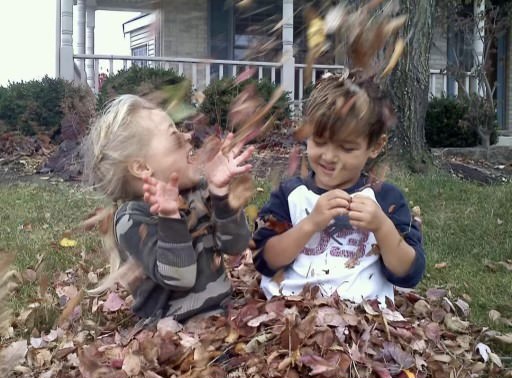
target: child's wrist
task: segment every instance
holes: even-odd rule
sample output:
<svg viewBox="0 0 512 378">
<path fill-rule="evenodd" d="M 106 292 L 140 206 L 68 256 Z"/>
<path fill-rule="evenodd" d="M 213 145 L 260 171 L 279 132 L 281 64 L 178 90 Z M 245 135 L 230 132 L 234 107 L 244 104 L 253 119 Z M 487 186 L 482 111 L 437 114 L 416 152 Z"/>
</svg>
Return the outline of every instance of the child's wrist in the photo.
<svg viewBox="0 0 512 378">
<path fill-rule="evenodd" d="M 227 195 L 229 192 L 229 186 L 218 187 L 210 183 L 209 182 L 208 187 L 209 191 L 213 194 L 220 197 L 223 196 Z"/>
</svg>

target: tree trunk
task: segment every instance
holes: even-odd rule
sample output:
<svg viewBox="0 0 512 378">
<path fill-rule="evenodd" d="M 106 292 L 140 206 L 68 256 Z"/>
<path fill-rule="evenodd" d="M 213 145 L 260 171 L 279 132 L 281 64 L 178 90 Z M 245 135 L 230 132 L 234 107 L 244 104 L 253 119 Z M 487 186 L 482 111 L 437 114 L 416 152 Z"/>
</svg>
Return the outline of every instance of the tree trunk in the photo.
<svg viewBox="0 0 512 378">
<path fill-rule="evenodd" d="M 425 141 L 425 118 L 428 102 L 430 72 L 429 61 L 435 10 L 435 0 L 400 0 L 400 6 L 401 13 L 408 14 L 409 18 L 402 32 L 405 37 L 410 36 L 405 50 L 390 79 L 389 84 L 391 95 L 398 117 L 398 124 L 391 138 L 391 151 L 396 154 L 413 170 L 422 170 L 428 160 L 428 154 Z"/>
</svg>

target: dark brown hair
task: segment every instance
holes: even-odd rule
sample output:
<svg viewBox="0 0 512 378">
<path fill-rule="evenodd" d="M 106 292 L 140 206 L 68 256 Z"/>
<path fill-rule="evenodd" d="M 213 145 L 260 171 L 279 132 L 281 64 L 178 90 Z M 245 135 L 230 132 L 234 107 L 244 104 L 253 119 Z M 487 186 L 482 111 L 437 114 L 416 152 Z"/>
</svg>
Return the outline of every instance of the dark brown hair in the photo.
<svg viewBox="0 0 512 378">
<path fill-rule="evenodd" d="M 368 139 L 368 146 L 371 146 L 395 124 L 396 119 L 394 110 L 388 97 L 375 81 L 370 77 L 358 80 L 357 73 L 351 72 L 342 74 L 330 75 L 317 82 L 306 104 L 304 121 L 312 128 L 312 136 L 320 138 L 324 138 L 334 141 L 340 140 L 347 135 L 365 135 Z"/>
</svg>

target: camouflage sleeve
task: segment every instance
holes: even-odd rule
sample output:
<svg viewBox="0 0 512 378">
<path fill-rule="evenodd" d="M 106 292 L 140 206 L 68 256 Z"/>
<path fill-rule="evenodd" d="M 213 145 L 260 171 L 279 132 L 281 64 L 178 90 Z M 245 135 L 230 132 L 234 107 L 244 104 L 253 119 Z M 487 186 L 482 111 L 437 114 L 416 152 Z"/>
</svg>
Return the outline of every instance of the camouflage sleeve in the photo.
<svg viewBox="0 0 512 378">
<path fill-rule="evenodd" d="M 250 232 L 244 212 L 241 210 L 235 210 L 230 207 L 228 201 L 228 196 L 219 196 L 211 195 L 213 214 L 213 221 L 215 226 L 214 237 L 215 243 L 220 252 L 232 255 L 241 254 L 248 246 L 250 238 Z"/>
<path fill-rule="evenodd" d="M 190 233 L 184 220 L 152 217 L 146 205 L 141 203 L 131 202 L 125 207 L 119 208 L 115 221 L 115 230 L 118 243 L 120 247 L 139 262 L 143 267 L 145 274 L 155 282 L 172 290 L 188 290 L 194 286 L 196 279 L 196 269 L 197 253 L 193 247 Z"/>
</svg>

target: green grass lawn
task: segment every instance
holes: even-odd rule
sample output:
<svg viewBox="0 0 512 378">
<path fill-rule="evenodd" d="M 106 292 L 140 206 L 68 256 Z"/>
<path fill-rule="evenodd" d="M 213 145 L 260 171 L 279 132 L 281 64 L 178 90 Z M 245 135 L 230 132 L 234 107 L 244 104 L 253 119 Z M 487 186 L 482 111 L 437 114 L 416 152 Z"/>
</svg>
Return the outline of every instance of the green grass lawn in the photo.
<svg viewBox="0 0 512 378">
<path fill-rule="evenodd" d="M 484 186 L 461 181 L 448 175 L 435 172 L 423 175 L 398 175 L 391 180 L 403 189 L 408 200 L 421 207 L 424 229 L 425 249 L 427 253 L 428 267 L 426 276 L 419 290 L 435 287 L 449 288 L 454 295 L 460 296 L 464 294 L 471 298 L 471 320 L 480 325 L 485 325 L 501 331 L 512 332 L 505 325 L 492 323 L 487 315 L 490 310 L 497 310 L 506 318 L 512 319 L 512 273 L 500 264 L 490 270 L 485 261 L 496 262 L 512 259 L 512 184 Z M 65 232 L 73 228 L 93 210 L 103 202 L 91 192 L 72 184 L 40 182 L 42 183 L 0 185 L 0 251 L 12 252 L 16 257 L 16 265 L 21 272 L 28 268 L 34 268 L 40 256 L 44 256 L 42 270 L 51 274 L 71 268 L 81 260 L 83 254 L 96 257 L 87 260 L 100 264 L 102 260 L 98 259 L 99 241 L 92 233 L 77 232 L 68 236 L 78 241 L 77 247 L 63 248 L 58 244 Z M 23 284 L 11 302 L 15 311 L 19 311 L 36 297 L 35 284 Z M 267 198 L 269 185 L 262 185 L 266 192 L 259 193 L 254 201 L 258 206 Z M 434 268 L 437 263 L 446 263 L 446 268 Z"/>
</svg>

